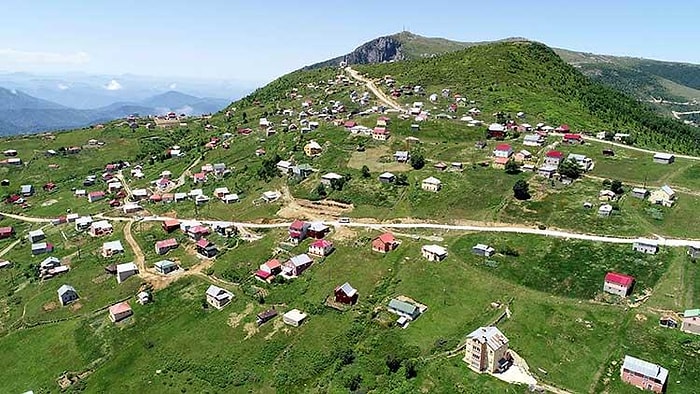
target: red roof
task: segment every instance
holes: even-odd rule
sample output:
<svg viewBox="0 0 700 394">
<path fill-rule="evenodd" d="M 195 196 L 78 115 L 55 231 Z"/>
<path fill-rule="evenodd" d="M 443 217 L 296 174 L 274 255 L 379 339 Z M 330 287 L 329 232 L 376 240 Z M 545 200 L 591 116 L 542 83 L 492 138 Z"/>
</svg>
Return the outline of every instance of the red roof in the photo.
<svg viewBox="0 0 700 394">
<path fill-rule="evenodd" d="M 106 194 L 102 191 L 93 191 L 88 194 L 89 197 L 100 197 L 105 195 Z"/>
<path fill-rule="evenodd" d="M 396 242 L 396 240 L 392 233 L 384 233 L 378 237 L 379 240 L 384 243 L 392 243 Z"/>
<path fill-rule="evenodd" d="M 495 147 L 496 152 L 497 151 L 508 151 L 512 150 L 512 149 L 511 145 L 507 144 L 500 144 Z"/>
<path fill-rule="evenodd" d="M 581 140 L 582 138 L 583 137 L 579 134 L 574 134 L 568 133 L 566 134 L 565 134 L 563 138 L 566 140 L 572 139 L 577 140 Z"/>
<path fill-rule="evenodd" d="M 0 227 L 0 234 L 11 234 L 13 232 L 13 228 L 8 226 L 9 227 Z"/>
<path fill-rule="evenodd" d="M 275 269 L 281 267 L 281 263 L 276 259 L 272 259 L 268 261 L 264 264 L 270 269 Z"/>
<path fill-rule="evenodd" d="M 565 124 L 562 124 L 555 130 L 560 131 L 569 131 L 570 129 L 569 125 Z"/>
<path fill-rule="evenodd" d="M 376 134 L 387 134 L 387 131 L 385 127 L 376 127 L 373 129 L 373 133 Z"/>
<path fill-rule="evenodd" d="M 357 124 L 356 122 L 352 121 L 348 121 L 344 122 L 344 127 L 349 128 L 355 127 Z"/>
<path fill-rule="evenodd" d="M 546 153 L 546 157 L 557 158 L 561 158 L 563 157 L 563 153 L 559 151 L 553 150 L 550 151 Z"/>
<path fill-rule="evenodd" d="M 162 196 L 158 194 L 152 194 L 149 199 L 152 201 L 160 201 L 162 200 Z"/>
<path fill-rule="evenodd" d="M 111 315 L 115 315 L 130 311 L 131 311 L 131 308 L 128 302 L 123 302 L 113 305 L 109 308 L 109 312 Z"/>
<path fill-rule="evenodd" d="M 509 158 L 503 157 L 498 157 L 494 159 L 494 163 L 497 164 L 506 164 L 509 160 Z"/>
<path fill-rule="evenodd" d="M 177 240 L 173 238 L 169 239 L 163 240 L 156 242 L 156 247 L 159 248 L 174 247 L 178 245 Z"/>
<path fill-rule="evenodd" d="M 179 226 L 179 221 L 176 219 L 168 219 L 163 222 L 163 225 L 167 227 L 172 227 Z"/>
<path fill-rule="evenodd" d="M 304 222 L 300 220 L 296 220 L 290 225 L 289 229 L 295 231 L 302 231 L 304 226 L 305 222 Z"/>
<path fill-rule="evenodd" d="M 611 272 L 606 274 L 605 278 L 605 282 L 608 282 L 618 284 L 624 287 L 629 287 L 634 281 L 634 277 L 623 274 Z"/>
<path fill-rule="evenodd" d="M 316 248 L 323 248 L 332 247 L 333 243 L 330 241 L 324 239 L 320 239 L 315 241 L 309 246 Z"/>
<path fill-rule="evenodd" d="M 199 247 L 205 248 L 210 245 L 210 242 L 204 238 L 201 238 L 200 240 L 196 242 L 196 245 Z"/>
<path fill-rule="evenodd" d="M 255 273 L 256 276 L 264 280 L 268 279 L 269 277 L 273 275 L 272 273 L 265 271 L 261 270 L 257 270 Z"/>
</svg>

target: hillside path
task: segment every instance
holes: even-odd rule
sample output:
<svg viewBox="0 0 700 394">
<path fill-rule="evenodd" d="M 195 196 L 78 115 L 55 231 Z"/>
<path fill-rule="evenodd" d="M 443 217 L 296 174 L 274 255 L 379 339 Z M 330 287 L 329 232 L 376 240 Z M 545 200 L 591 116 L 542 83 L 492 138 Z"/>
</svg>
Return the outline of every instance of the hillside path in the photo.
<svg viewBox="0 0 700 394">
<path fill-rule="evenodd" d="M 600 139 L 584 135 L 582 135 L 583 139 L 586 140 L 614 146 L 626 149 L 633 150 L 646 153 L 655 154 L 662 151 L 655 151 L 647 149 L 632 146 L 610 141 Z M 697 161 L 700 161 L 700 157 L 687 155 L 678 154 L 671 152 L 667 152 L 673 154 L 676 158 L 680 158 Z M 556 136 L 563 136 L 563 133 L 549 133 L 549 135 Z"/>
<path fill-rule="evenodd" d="M 400 111 L 404 111 L 400 104 L 388 96 L 369 79 L 362 76 L 355 70 L 348 66 L 345 70 L 352 78 L 360 82 L 364 83 L 367 88 L 382 102 L 389 107 L 396 110 Z"/>
</svg>

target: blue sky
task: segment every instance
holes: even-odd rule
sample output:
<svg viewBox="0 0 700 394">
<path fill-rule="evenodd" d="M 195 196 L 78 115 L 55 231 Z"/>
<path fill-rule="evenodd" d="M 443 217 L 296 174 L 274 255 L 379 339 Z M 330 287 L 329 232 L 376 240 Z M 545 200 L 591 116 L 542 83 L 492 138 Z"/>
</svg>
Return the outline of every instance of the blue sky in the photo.
<svg viewBox="0 0 700 394">
<path fill-rule="evenodd" d="M 215 0 L 197 2 L 177 0 L 129 0 L 111 1 L 73 0 L 3 0 L 0 27 L 0 69 L 5 71 L 52 72 L 80 71 L 105 74 L 127 73 L 158 76 L 180 76 L 264 82 L 302 66 L 342 54 L 373 38 L 407 29 L 418 34 L 464 41 L 478 41 L 520 36 L 544 42 L 548 45 L 605 54 L 625 55 L 700 63 L 700 51 L 694 50 L 700 41 L 699 6 L 689 2 L 636 0 L 591 0 L 583 2 L 541 1 L 478 1 L 468 0 L 392 1 L 368 0 L 346 1 L 261 1 Z"/>
</svg>

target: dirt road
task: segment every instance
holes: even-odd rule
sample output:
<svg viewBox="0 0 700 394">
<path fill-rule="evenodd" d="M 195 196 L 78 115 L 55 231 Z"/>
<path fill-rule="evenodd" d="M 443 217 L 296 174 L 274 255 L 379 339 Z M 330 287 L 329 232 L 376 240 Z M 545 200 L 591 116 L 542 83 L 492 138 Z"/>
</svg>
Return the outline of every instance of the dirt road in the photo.
<svg viewBox="0 0 700 394">
<path fill-rule="evenodd" d="M 360 75 L 357 71 L 348 66 L 345 70 L 352 78 L 360 82 L 364 83 L 367 88 L 382 102 L 387 106 L 393 109 L 404 112 L 402 111 L 406 110 L 398 103 L 390 97 L 384 93 L 381 89 L 376 86 L 373 81 Z"/>
</svg>

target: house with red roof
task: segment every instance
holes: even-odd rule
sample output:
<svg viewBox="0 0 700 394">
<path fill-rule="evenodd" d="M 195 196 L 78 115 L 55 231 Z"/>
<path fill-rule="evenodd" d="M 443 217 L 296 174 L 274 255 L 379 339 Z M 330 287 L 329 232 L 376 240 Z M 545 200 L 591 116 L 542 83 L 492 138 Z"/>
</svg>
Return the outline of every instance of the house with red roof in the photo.
<svg viewBox="0 0 700 394">
<path fill-rule="evenodd" d="M 608 272 L 605 277 L 603 289 L 605 292 L 620 296 L 621 297 L 626 297 L 630 293 L 635 281 L 634 277 L 628 275 L 612 272 Z"/>
<path fill-rule="evenodd" d="M 105 196 L 105 192 L 101 191 L 95 191 L 88 193 L 88 199 L 90 203 L 95 202 L 100 200 L 104 198 Z"/>
<path fill-rule="evenodd" d="M 373 251 L 382 253 L 386 253 L 395 250 L 400 244 L 392 234 L 387 232 L 377 237 L 372 241 L 371 245 Z"/>
<path fill-rule="evenodd" d="M 562 140 L 564 143 L 575 144 L 583 144 L 584 142 L 583 138 L 581 134 L 565 133 Z"/>
<path fill-rule="evenodd" d="M 188 228 L 187 233 L 192 239 L 196 240 L 200 240 L 205 236 L 210 234 L 210 231 L 208 227 L 200 225 L 196 225 Z"/>
<path fill-rule="evenodd" d="M 272 259 L 261 265 L 255 273 L 255 277 L 261 280 L 268 282 L 272 281 L 274 278 L 274 276 L 280 273 L 282 269 L 282 265 L 278 259 Z"/>
<path fill-rule="evenodd" d="M 0 227 L 0 239 L 3 239 L 12 237 L 13 234 L 14 236 L 14 231 L 13 227 L 9 226 L 5 226 L 7 227 Z"/>
<path fill-rule="evenodd" d="M 323 239 L 319 239 L 310 244 L 308 250 L 308 254 L 317 256 L 324 257 L 332 253 L 334 249 L 334 245 L 331 241 Z"/>
<path fill-rule="evenodd" d="M 310 226 L 310 223 L 299 220 L 295 220 L 289 227 L 288 230 L 290 241 L 295 244 L 297 244 L 303 240 L 307 237 L 307 233 Z"/>
<path fill-rule="evenodd" d="M 509 158 L 513 153 L 514 152 L 512 146 L 509 144 L 498 144 L 495 148 L 493 152 L 493 154 L 495 158 Z"/>
<path fill-rule="evenodd" d="M 149 197 L 149 201 L 153 203 L 157 203 L 162 201 L 162 196 L 159 194 L 154 194 Z"/>
<path fill-rule="evenodd" d="M 556 132 L 565 133 L 569 133 L 570 129 L 569 125 L 565 124 L 563 124 L 556 128 L 555 129 Z"/>
<path fill-rule="evenodd" d="M 545 165 L 558 167 L 561 162 L 563 158 L 563 153 L 559 151 L 555 150 L 549 150 L 545 155 Z"/>
<path fill-rule="evenodd" d="M 169 251 L 177 248 L 178 247 L 178 243 L 176 239 L 174 238 L 158 241 L 155 244 L 155 252 L 160 255 L 166 254 Z"/>
<path fill-rule="evenodd" d="M 169 233 L 170 233 L 176 230 L 180 227 L 180 224 L 179 220 L 175 219 L 167 219 L 162 222 L 162 226 L 165 231 Z"/>
<path fill-rule="evenodd" d="M 198 172 L 200 173 L 195 173 L 193 176 L 193 181 L 196 183 L 205 183 L 207 180 L 207 174 L 204 172 Z"/>
<path fill-rule="evenodd" d="M 200 238 L 196 243 L 197 253 L 204 257 L 209 258 L 215 257 L 218 253 L 218 249 L 216 248 L 215 244 L 211 242 L 204 238 Z"/>
<path fill-rule="evenodd" d="M 354 127 L 357 126 L 357 123 L 354 121 L 347 120 L 349 121 L 345 121 L 343 125 L 344 125 L 345 128 L 349 129 Z"/>
<path fill-rule="evenodd" d="M 378 126 L 373 129 L 372 134 L 372 138 L 375 140 L 382 141 L 386 141 L 390 136 L 390 132 L 384 127 Z"/>
<path fill-rule="evenodd" d="M 114 323 L 116 323 L 127 318 L 133 314 L 133 312 L 128 302 L 122 302 L 117 304 L 116 304 L 109 307 L 109 314 L 110 320 Z"/>
</svg>

